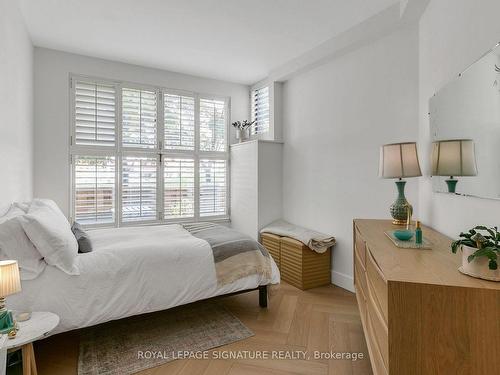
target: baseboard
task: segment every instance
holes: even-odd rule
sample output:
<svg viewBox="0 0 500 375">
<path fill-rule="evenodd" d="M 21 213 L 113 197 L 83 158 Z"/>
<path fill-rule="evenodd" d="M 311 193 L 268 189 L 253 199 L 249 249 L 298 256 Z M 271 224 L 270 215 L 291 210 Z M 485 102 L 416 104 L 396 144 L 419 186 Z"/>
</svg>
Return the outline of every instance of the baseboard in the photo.
<svg viewBox="0 0 500 375">
<path fill-rule="evenodd" d="M 333 284 L 354 293 L 355 291 L 354 286 L 354 282 L 353 277 L 339 272 L 337 271 L 333 271 L 332 269 L 331 273 L 331 277 L 332 283 Z"/>
</svg>

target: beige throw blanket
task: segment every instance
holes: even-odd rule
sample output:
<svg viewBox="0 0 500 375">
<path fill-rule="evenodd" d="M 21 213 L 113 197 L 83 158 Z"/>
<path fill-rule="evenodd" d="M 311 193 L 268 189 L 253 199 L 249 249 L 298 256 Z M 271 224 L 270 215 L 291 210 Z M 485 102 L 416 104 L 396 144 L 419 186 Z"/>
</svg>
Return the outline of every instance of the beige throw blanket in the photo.
<svg viewBox="0 0 500 375">
<path fill-rule="evenodd" d="M 260 231 L 260 233 L 269 233 L 292 238 L 301 242 L 317 253 L 324 253 L 329 248 L 335 245 L 336 241 L 335 237 L 331 236 L 311 230 L 295 225 L 283 220 L 277 220 L 267 226 Z"/>
<path fill-rule="evenodd" d="M 261 275 L 267 279 L 271 279 L 271 262 L 269 254 L 263 246 L 251 238 L 241 233 L 221 225 L 205 222 L 182 225 L 189 232 L 194 236 L 207 241 L 212 248 L 218 285 L 223 286 L 250 275 Z"/>
</svg>

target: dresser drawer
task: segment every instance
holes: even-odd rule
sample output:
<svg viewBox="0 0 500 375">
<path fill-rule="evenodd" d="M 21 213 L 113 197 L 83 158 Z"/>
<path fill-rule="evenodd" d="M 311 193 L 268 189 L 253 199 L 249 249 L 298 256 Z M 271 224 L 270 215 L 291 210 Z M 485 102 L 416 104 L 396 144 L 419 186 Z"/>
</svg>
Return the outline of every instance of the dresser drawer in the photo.
<svg viewBox="0 0 500 375">
<path fill-rule="evenodd" d="M 362 290 L 366 298 L 368 291 L 366 277 L 366 272 L 364 268 L 361 264 L 358 256 L 354 256 L 355 268 L 355 283 L 358 288 Z"/>
<path fill-rule="evenodd" d="M 363 267 L 364 268 L 365 268 L 366 258 L 366 246 L 365 242 L 358 229 L 356 227 L 355 230 L 355 242 L 354 249 L 355 253 L 359 258 Z"/>
<path fill-rule="evenodd" d="M 370 358 L 374 375 L 388 375 L 388 371 L 383 359 L 375 337 L 376 335 L 374 331 L 373 326 L 369 317 L 366 320 L 367 331 L 368 335 L 368 344 L 370 351 Z"/>
<path fill-rule="evenodd" d="M 356 297 L 360 313 L 362 320 L 365 324 L 367 317 L 367 303 L 366 299 L 367 299 L 366 295 L 357 283 L 355 287 L 356 293 Z"/>
<path fill-rule="evenodd" d="M 388 319 L 388 290 L 386 281 L 382 273 L 368 248 L 367 249 L 366 254 L 367 258 L 366 265 L 366 269 L 368 289 L 368 293 L 370 297 L 373 296 L 373 300 L 381 312 L 385 322 L 387 325 Z"/>
<path fill-rule="evenodd" d="M 374 340 L 377 345 L 385 366 L 387 368 L 389 367 L 388 338 L 388 329 L 386 323 L 385 323 L 381 313 L 372 298 L 370 294 L 367 298 L 366 307 L 367 305 L 367 320 L 369 320 L 369 324 L 371 325 L 374 336 Z"/>
</svg>

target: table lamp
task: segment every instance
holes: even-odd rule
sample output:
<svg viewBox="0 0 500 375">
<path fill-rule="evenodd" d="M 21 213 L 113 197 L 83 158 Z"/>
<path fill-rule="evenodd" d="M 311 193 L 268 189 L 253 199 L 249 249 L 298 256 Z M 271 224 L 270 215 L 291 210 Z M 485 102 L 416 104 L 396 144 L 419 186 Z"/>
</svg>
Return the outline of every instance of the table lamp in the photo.
<svg viewBox="0 0 500 375">
<path fill-rule="evenodd" d="M 5 304 L 5 297 L 9 295 L 14 294 L 21 291 L 21 285 L 18 264 L 16 260 L 7 260 L 3 261 L 0 261 L 0 333 L 7 333 L 16 327 L 12 316 L 12 312 L 6 309 Z"/>
<path fill-rule="evenodd" d="M 477 172 L 474 146 L 474 142 L 469 139 L 459 139 L 457 140 L 445 140 L 433 142 L 432 155 L 432 176 L 450 176 L 446 181 L 448 188 L 448 192 L 455 193 L 458 180 L 453 176 L 476 176 Z"/>
<path fill-rule="evenodd" d="M 380 149 L 379 177 L 387 179 L 392 178 L 397 178 L 396 184 L 398 192 L 398 196 L 396 200 L 390 207 L 390 212 L 393 219 L 393 224 L 399 225 L 403 225 L 407 224 L 408 218 L 412 214 L 413 208 L 406 199 L 404 192 L 406 182 L 401 178 L 418 177 L 422 175 L 419 163 L 418 156 L 417 147 L 415 142 L 408 142 L 406 143 L 396 143 L 383 145 Z"/>
</svg>

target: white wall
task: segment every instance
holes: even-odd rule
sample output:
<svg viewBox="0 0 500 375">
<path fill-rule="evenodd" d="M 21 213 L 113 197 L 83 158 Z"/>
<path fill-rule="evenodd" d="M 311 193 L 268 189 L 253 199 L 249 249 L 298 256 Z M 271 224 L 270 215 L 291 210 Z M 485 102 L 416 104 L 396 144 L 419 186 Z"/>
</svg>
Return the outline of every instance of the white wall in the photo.
<svg viewBox="0 0 500 375">
<path fill-rule="evenodd" d="M 35 47 L 35 132 L 34 151 L 35 157 L 34 196 L 54 199 L 65 213 L 69 214 L 69 168 L 68 164 L 69 152 L 69 77 L 70 73 L 141 83 L 231 97 L 231 118 L 235 120 L 243 120 L 249 117 L 249 90 L 248 86 L 203 78 L 88 57 Z M 230 139 L 234 142 L 234 134 Z"/>
<path fill-rule="evenodd" d="M 498 19 L 500 12 L 500 2 L 496 0 L 473 1 L 469 0 L 432 0 L 420 20 L 419 31 L 419 48 L 420 52 L 419 75 L 419 93 L 420 97 L 419 116 L 419 139 L 421 154 L 421 161 L 428 176 L 429 172 L 429 156 L 431 140 L 428 114 L 428 100 L 434 93 L 500 41 L 500 23 Z M 449 236 L 455 237 L 463 230 L 478 224 L 499 225 L 500 201 L 448 195 L 448 194 L 433 193 L 431 179 L 427 177 L 420 179 L 420 210 L 424 222 Z"/>
<path fill-rule="evenodd" d="M 390 218 L 389 207 L 396 197 L 396 188 L 393 180 L 378 180 L 378 165 L 379 145 L 401 141 L 416 141 L 418 134 L 418 32 L 416 28 L 400 30 L 373 43 L 351 52 L 315 69 L 297 76 L 286 82 L 283 88 L 284 144 L 283 207 L 285 219 L 294 223 L 334 235 L 338 241 L 333 253 L 333 283 L 352 290 L 352 218 Z M 407 179 L 407 198 L 418 209 L 417 179 Z"/>
<path fill-rule="evenodd" d="M 0 0 L 0 214 L 4 211 L 6 206 L 12 201 L 30 199 L 32 195 L 33 179 L 33 154 L 32 149 L 33 127 L 33 47 L 24 25 L 23 19 L 15 1 L 9 0 Z"/>
</svg>

